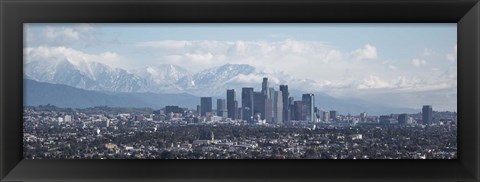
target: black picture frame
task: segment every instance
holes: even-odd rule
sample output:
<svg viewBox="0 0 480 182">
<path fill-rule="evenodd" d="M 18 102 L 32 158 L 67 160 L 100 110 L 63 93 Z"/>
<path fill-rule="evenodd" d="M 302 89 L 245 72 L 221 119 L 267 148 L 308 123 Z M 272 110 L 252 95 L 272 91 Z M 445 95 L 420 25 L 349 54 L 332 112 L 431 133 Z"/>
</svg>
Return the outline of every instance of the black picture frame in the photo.
<svg viewBox="0 0 480 182">
<path fill-rule="evenodd" d="M 480 23 L 480 5 L 479 0 L 289 0 L 135 0 L 87 0 L 83 1 L 73 0 L 0 0 L 0 57 L 0 181 L 480 181 L 479 160 L 479 121 Z M 215 23 L 457 23 L 458 33 L 458 159 L 454 160 L 23 160 L 22 141 L 23 85 L 22 81 L 23 57 L 23 24 L 36 22 L 49 23 Z"/>
</svg>

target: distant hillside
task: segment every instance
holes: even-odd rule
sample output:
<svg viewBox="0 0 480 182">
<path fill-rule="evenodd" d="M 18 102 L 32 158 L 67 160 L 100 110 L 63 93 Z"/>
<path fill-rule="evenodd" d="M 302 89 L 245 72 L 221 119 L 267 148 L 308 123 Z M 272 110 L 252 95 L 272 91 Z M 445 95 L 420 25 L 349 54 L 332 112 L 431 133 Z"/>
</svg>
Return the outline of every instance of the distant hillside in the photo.
<svg viewBox="0 0 480 182">
<path fill-rule="evenodd" d="M 164 94 L 142 93 L 105 93 L 94 91 L 90 91 L 59 84 L 44 83 L 26 79 L 24 79 L 24 105 L 30 106 L 34 106 L 50 104 L 60 107 L 83 108 L 98 106 L 123 107 L 149 107 L 157 109 L 166 105 L 178 105 L 182 107 L 196 108 L 196 106 L 200 101 L 199 97 L 187 94 Z"/>
</svg>

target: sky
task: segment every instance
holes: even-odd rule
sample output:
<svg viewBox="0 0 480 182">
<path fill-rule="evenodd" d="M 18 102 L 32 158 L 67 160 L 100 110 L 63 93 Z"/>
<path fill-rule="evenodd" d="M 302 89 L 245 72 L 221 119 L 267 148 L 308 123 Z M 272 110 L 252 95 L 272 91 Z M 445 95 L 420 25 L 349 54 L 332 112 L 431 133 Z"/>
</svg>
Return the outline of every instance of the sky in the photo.
<svg viewBox="0 0 480 182">
<path fill-rule="evenodd" d="M 164 64 L 175 64 L 194 72 L 228 63 L 235 64 L 248 64 L 267 72 L 283 72 L 297 78 L 314 80 L 325 93 L 337 97 L 346 97 L 361 98 L 378 102 L 387 102 L 392 106 L 404 106 L 413 107 L 423 104 L 433 104 L 440 110 L 456 110 L 457 80 L 457 24 L 281 24 L 99 24 L 46 24 L 30 23 L 24 25 L 25 46 L 27 58 L 36 55 L 55 57 L 65 57 L 72 60 L 80 59 L 90 61 L 97 61 L 115 67 L 131 70 L 147 66 L 156 66 Z"/>
</svg>

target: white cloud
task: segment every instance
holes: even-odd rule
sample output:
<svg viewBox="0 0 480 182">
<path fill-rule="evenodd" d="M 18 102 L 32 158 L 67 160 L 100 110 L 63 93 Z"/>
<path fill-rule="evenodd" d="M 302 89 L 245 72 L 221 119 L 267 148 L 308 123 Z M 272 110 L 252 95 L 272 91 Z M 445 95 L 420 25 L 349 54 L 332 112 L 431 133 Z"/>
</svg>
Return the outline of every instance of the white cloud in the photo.
<svg viewBox="0 0 480 182">
<path fill-rule="evenodd" d="M 377 50 L 373 45 L 367 44 L 360 48 L 349 51 L 343 51 L 318 41 L 302 41 L 290 39 L 271 41 L 262 40 L 254 41 L 244 41 L 240 40 L 236 41 L 200 40 L 166 40 L 152 41 L 136 43 L 134 46 L 143 50 L 147 49 L 158 59 L 153 61 L 167 63 L 178 64 L 192 71 L 199 71 L 204 69 L 229 63 L 234 64 L 249 64 L 260 69 L 268 68 L 274 70 L 279 70 L 287 72 L 297 77 L 315 79 L 319 77 L 330 76 L 337 72 L 342 70 L 347 66 L 361 65 L 363 63 L 354 63 L 350 60 L 373 59 L 377 57 Z"/>
<path fill-rule="evenodd" d="M 412 60 L 412 64 L 417 67 L 424 65 L 428 64 L 427 63 L 427 61 L 422 59 L 415 58 L 413 59 Z"/>
<path fill-rule="evenodd" d="M 448 56 L 446 56 L 448 60 L 452 62 L 452 63 L 457 61 L 457 45 L 455 45 L 453 49 L 453 52 L 448 54 L 446 55 Z"/>
<path fill-rule="evenodd" d="M 357 89 L 361 89 L 359 90 L 366 89 L 375 89 L 384 88 L 388 88 L 392 87 L 392 85 L 386 81 L 383 80 L 378 77 L 379 76 L 370 75 L 369 77 L 364 79 L 357 85 Z"/>
<path fill-rule="evenodd" d="M 186 41 L 168 40 L 164 40 L 160 41 L 151 41 L 136 43 L 135 46 L 142 47 L 149 47 L 156 48 L 164 50 L 173 51 L 179 51 L 183 50 L 188 42 Z"/>
<path fill-rule="evenodd" d="M 352 55 L 355 60 L 372 59 L 376 59 L 377 57 L 377 50 L 375 46 L 368 44 L 367 44 L 362 48 L 358 49 L 352 52 Z"/>
<path fill-rule="evenodd" d="M 298 73 L 303 76 L 308 76 L 307 74 L 313 72 L 312 69 L 316 69 L 315 67 L 301 68 L 305 65 L 319 65 L 319 63 L 326 63 L 343 61 L 347 61 L 349 53 L 344 53 L 321 42 L 311 41 L 299 41 L 291 39 L 277 41 L 230 41 L 198 40 L 189 41 L 181 40 L 167 40 L 143 42 L 135 44 L 134 47 L 149 48 L 151 53 L 155 54 L 154 56 L 158 58 L 157 62 L 165 62 L 169 63 L 180 64 L 190 70 L 196 71 L 228 63 L 236 64 L 249 64 L 261 69 L 267 68 L 286 71 L 292 74 Z M 308 69 L 308 71 L 300 69 Z"/>
<path fill-rule="evenodd" d="M 65 47 L 52 47 L 38 46 L 40 47 L 26 48 L 24 49 L 25 61 L 27 63 L 33 61 L 56 61 L 67 60 L 73 64 L 78 66 L 85 62 L 97 62 L 101 63 L 106 64 L 112 67 L 119 67 L 118 63 L 121 63 L 122 57 L 116 53 L 112 52 L 105 52 L 97 54 L 88 54 L 71 48 Z"/>
<path fill-rule="evenodd" d="M 192 61 L 199 62 L 205 64 L 203 63 L 207 63 L 211 61 L 213 57 L 212 53 L 208 52 L 209 53 L 205 53 L 201 54 L 203 53 L 195 54 L 189 53 L 185 54 L 185 57 L 190 60 Z"/>
<path fill-rule="evenodd" d="M 233 82 L 246 84 L 257 83 L 261 82 L 263 78 L 261 75 L 251 74 L 247 75 L 241 74 L 232 79 Z"/>
<path fill-rule="evenodd" d="M 433 50 L 429 48 L 425 48 L 423 51 L 423 56 L 428 56 L 426 57 L 431 56 L 438 54 Z"/>
<path fill-rule="evenodd" d="M 40 46 L 70 46 L 74 45 L 87 46 L 91 46 L 99 43 L 99 40 L 95 37 L 96 29 L 92 25 L 88 24 L 76 24 L 73 26 L 58 26 L 60 25 L 47 26 L 40 31 L 34 34 L 28 30 L 33 26 L 26 26 L 27 32 L 30 32 L 26 39 L 27 47 Z"/>
<path fill-rule="evenodd" d="M 337 96 L 349 96 L 354 97 L 373 96 L 373 98 L 375 94 L 400 94 L 413 93 L 426 92 L 435 93 L 442 90 L 451 90 L 456 88 L 456 82 L 452 80 L 445 80 L 441 81 L 435 80 L 429 80 L 425 78 L 415 77 L 397 76 L 399 77 L 390 80 L 382 79 L 377 76 L 370 75 L 370 76 L 365 78 L 361 81 L 353 84 L 345 84 L 348 86 L 352 86 L 354 87 L 328 88 L 324 89 L 330 92 L 339 92 L 342 94 L 337 94 Z"/>
<path fill-rule="evenodd" d="M 72 41 L 77 41 L 80 39 L 79 32 L 71 28 L 67 28 L 57 29 L 52 27 L 48 27 L 44 29 L 44 31 L 45 37 L 52 40 L 59 39 L 67 40 Z"/>
</svg>

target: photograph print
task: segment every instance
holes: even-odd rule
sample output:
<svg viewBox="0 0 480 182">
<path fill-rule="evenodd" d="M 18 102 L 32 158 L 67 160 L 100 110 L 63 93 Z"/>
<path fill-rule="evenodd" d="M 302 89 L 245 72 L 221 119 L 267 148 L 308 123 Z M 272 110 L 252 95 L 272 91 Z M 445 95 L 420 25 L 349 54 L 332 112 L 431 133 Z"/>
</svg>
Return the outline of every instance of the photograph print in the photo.
<svg viewBox="0 0 480 182">
<path fill-rule="evenodd" d="M 169 24 L 162 23 L 132 24 L 24 23 L 23 90 L 23 159 L 36 159 L 457 159 L 457 121 L 457 106 L 457 27 L 456 23 L 394 24 Z"/>
</svg>

